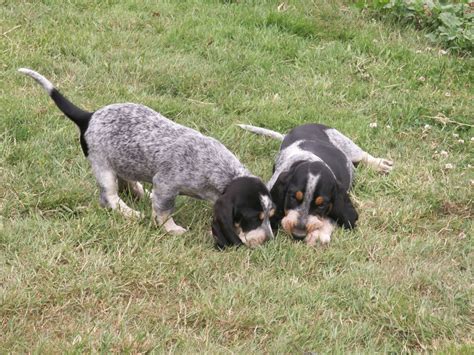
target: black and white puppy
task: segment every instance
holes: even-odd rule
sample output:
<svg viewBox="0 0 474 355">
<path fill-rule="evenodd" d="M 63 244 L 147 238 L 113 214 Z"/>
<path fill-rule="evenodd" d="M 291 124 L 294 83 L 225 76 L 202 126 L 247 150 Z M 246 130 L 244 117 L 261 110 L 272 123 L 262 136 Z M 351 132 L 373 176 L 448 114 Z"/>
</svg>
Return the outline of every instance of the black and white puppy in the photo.
<svg viewBox="0 0 474 355">
<path fill-rule="evenodd" d="M 243 244 L 250 246 L 259 245 L 273 237 L 269 219 L 274 211 L 269 191 L 261 180 L 251 174 L 223 144 L 192 129 L 173 122 L 146 106 L 130 103 L 108 105 L 94 112 L 87 112 L 77 107 L 58 92 L 50 81 L 35 71 L 23 68 L 18 70 L 33 78 L 44 88 L 60 110 L 79 127 L 82 150 L 90 163 L 100 189 L 100 202 L 102 206 L 119 210 L 125 217 L 141 217 L 140 213 L 129 207 L 118 195 L 119 187 L 127 187 L 137 197 L 143 197 L 145 192 L 140 182 L 150 182 L 154 186 L 151 194 L 154 218 L 169 233 L 178 235 L 184 233 L 185 229 L 175 224 L 171 215 L 174 209 L 176 197 L 180 194 L 211 201 L 215 204 L 212 228 L 215 241 L 219 247 Z"/>
<path fill-rule="evenodd" d="M 275 163 L 273 175 L 267 185 L 271 192 L 272 198 L 277 207 L 275 215 L 271 220 L 272 227 L 276 229 L 280 221 L 283 228 L 296 239 L 305 240 L 307 244 L 314 245 L 317 240 L 324 244 L 329 242 L 334 227 L 332 221 L 345 228 L 351 229 L 355 227 L 358 216 L 348 194 L 354 179 L 354 167 L 359 163 L 363 163 L 380 172 L 389 173 L 393 164 L 390 160 L 376 158 L 364 151 L 351 140 L 335 129 L 319 124 L 306 124 L 295 128 L 286 135 L 266 129 L 247 125 L 239 125 L 241 128 L 283 141 Z"/>
</svg>

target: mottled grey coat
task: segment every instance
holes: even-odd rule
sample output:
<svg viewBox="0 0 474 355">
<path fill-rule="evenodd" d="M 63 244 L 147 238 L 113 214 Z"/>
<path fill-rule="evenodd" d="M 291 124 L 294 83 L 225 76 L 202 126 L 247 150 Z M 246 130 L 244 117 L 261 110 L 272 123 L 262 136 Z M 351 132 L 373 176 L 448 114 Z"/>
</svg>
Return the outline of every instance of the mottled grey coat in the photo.
<svg viewBox="0 0 474 355">
<path fill-rule="evenodd" d="M 153 183 L 154 193 L 159 196 L 158 209 L 165 212 L 172 208 L 174 199 L 178 194 L 182 194 L 215 202 L 232 180 L 238 177 L 252 175 L 222 143 L 213 138 L 205 136 L 193 129 L 175 123 L 146 106 L 130 103 L 109 105 L 95 112 L 92 116 L 85 137 L 88 148 L 89 159 L 95 171 L 113 170 L 120 178 L 130 181 L 140 181 Z"/>
</svg>

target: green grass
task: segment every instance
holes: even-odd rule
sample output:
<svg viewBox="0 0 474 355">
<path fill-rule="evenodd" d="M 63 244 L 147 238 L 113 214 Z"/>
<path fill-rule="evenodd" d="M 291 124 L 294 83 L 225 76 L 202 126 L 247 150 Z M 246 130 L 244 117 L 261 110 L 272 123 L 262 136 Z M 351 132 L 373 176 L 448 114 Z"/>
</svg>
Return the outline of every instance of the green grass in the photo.
<svg viewBox="0 0 474 355">
<path fill-rule="evenodd" d="M 0 157 L 0 352 L 126 351 L 215 352 L 348 352 L 429 351 L 473 353 L 474 349 L 473 259 L 473 148 L 472 59 L 439 54 L 419 32 L 369 20 L 339 1 L 291 1 L 285 11 L 278 12 L 276 1 L 42 1 L 4 1 L 0 1 L 0 111 L 1 152 Z M 255 173 L 267 181 L 279 143 L 238 130 L 235 122 L 261 125 L 284 132 L 303 122 L 321 122 L 340 129 L 374 155 L 394 159 L 396 168 L 390 176 L 381 176 L 360 167 L 353 193 L 360 213 L 359 228 L 352 232 L 337 230 L 328 248 L 312 248 L 293 242 L 281 231 L 277 239 L 256 250 L 242 248 L 216 252 L 210 236 L 211 205 L 180 197 L 176 220 L 191 230 L 183 237 L 168 236 L 151 224 L 149 202 L 133 204 L 149 217 L 136 223 L 99 207 L 96 184 L 79 146 L 77 128 L 65 119 L 38 85 L 15 71 L 20 67 L 30 67 L 45 75 L 76 104 L 90 110 L 115 102 L 140 102 L 181 123 L 219 139 Z"/>
<path fill-rule="evenodd" d="M 449 1 L 443 0 L 354 0 L 355 3 L 358 8 L 366 10 L 373 16 L 377 18 L 382 18 L 405 25 L 413 25 L 418 29 L 425 29 L 425 35 L 430 41 L 446 48 L 452 52 L 461 55 L 474 55 L 474 12 L 472 0 L 454 0 Z"/>
</svg>

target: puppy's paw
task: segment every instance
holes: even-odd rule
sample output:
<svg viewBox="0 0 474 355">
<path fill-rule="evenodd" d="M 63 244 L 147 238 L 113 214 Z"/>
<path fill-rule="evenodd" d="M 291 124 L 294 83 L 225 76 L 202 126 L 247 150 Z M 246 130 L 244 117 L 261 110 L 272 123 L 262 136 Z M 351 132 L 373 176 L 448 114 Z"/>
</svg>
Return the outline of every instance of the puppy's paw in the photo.
<svg viewBox="0 0 474 355">
<path fill-rule="evenodd" d="M 156 217 L 156 222 L 157 224 L 162 226 L 167 233 L 173 235 L 181 235 L 183 234 L 188 230 L 180 226 L 175 223 L 172 217 L 167 217 L 167 218 L 165 222 L 163 224 L 159 223 L 160 219 L 165 219 L 166 217 L 161 217 L 163 218 Z"/>
<path fill-rule="evenodd" d="M 317 230 L 323 227 L 324 223 L 322 218 L 317 216 L 311 215 L 310 215 L 306 224 L 306 229 L 308 233 L 312 233 L 312 232 Z"/>
<path fill-rule="evenodd" d="M 307 235 L 305 239 L 305 243 L 310 246 L 316 246 L 317 242 L 317 241 L 319 238 L 319 234 L 320 234 L 319 230 L 313 230 L 312 232 Z"/>
<path fill-rule="evenodd" d="M 321 244 L 325 245 L 329 244 L 330 240 L 331 242 L 331 238 L 330 234 L 322 233 L 319 235 L 319 239 L 321 243 Z"/>
<path fill-rule="evenodd" d="M 120 208 L 120 213 L 125 217 L 128 219 L 133 219 L 138 220 L 143 218 L 144 217 L 143 214 L 138 211 L 134 210 L 130 208 Z"/>
<path fill-rule="evenodd" d="M 167 227 L 165 225 L 165 228 L 166 232 L 172 235 L 174 235 L 178 236 L 184 234 L 188 230 L 180 226 L 176 225 L 173 226 Z"/>
<path fill-rule="evenodd" d="M 287 233 L 291 234 L 297 222 L 299 216 L 297 212 L 292 210 L 291 209 L 283 219 L 282 218 L 281 224 L 283 228 Z"/>
<path fill-rule="evenodd" d="M 377 158 L 377 164 L 375 168 L 376 170 L 377 171 L 381 173 L 386 174 L 390 173 L 393 168 L 393 161 L 381 158 Z"/>
<path fill-rule="evenodd" d="M 319 220 L 318 229 L 315 229 L 308 234 L 305 240 L 306 244 L 310 246 L 315 246 L 318 241 L 323 245 L 328 245 L 331 240 L 331 235 L 334 229 L 334 224 L 329 218 L 323 218 Z"/>
</svg>

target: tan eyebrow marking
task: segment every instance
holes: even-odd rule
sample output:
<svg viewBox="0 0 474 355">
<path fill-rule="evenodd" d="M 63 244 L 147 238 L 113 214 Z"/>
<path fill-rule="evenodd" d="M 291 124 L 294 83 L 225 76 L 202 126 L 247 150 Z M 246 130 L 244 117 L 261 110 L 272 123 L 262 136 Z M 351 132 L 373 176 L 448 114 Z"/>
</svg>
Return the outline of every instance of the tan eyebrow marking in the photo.
<svg viewBox="0 0 474 355">
<path fill-rule="evenodd" d="M 269 213 L 269 217 L 273 217 L 275 213 L 275 209 L 274 208 L 270 210 Z"/>
<path fill-rule="evenodd" d="M 316 206 L 317 204 L 318 206 L 323 204 L 324 202 L 324 198 L 322 196 L 317 196 L 319 197 L 316 197 L 315 202 Z"/>
<path fill-rule="evenodd" d="M 264 212 L 260 212 L 258 218 L 261 220 L 265 219 L 264 218 Z"/>
<path fill-rule="evenodd" d="M 297 191 L 295 195 L 297 201 L 302 201 L 304 196 L 302 191 Z"/>
</svg>

